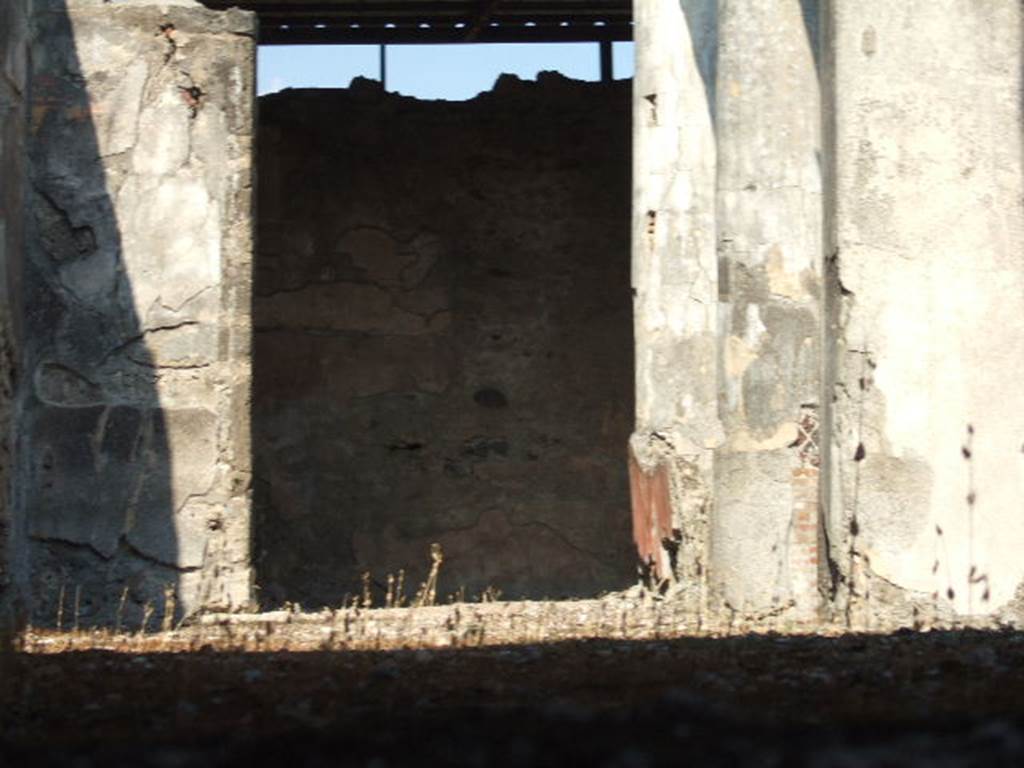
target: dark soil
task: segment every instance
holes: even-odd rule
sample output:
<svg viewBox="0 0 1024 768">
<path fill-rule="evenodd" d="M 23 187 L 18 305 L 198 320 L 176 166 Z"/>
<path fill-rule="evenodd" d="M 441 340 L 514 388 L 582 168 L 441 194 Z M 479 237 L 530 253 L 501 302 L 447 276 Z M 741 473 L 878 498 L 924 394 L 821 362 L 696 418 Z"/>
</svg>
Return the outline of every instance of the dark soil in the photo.
<svg viewBox="0 0 1024 768">
<path fill-rule="evenodd" d="M 5 656 L 1 759 L 9 765 L 140 766 L 256 765 L 262 761 L 289 766 L 445 764 L 459 766 L 565 765 L 636 766 L 675 765 L 987 765 L 1024 764 L 1024 634 L 964 631 L 828 638 L 763 636 L 637 641 L 599 640 L 439 650 L 240 652 L 207 649 L 189 653 L 84 650 L 60 653 L 16 653 Z"/>
</svg>

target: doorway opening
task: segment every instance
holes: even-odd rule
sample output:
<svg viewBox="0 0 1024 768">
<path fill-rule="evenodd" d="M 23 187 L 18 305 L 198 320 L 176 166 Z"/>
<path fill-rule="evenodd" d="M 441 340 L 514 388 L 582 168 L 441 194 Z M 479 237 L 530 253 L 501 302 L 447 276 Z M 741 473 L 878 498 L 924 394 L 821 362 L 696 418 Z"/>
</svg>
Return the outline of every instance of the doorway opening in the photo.
<svg viewBox="0 0 1024 768">
<path fill-rule="evenodd" d="M 630 281 L 630 81 L 585 82 L 547 71 L 531 81 L 502 75 L 490 90 L 461 101 L 421 100 L 385 89 L 378 80 L 357 78 L 344 88 L 290 88 L 262 96 L 259 103 L 257 240 L 253 306 L 254 559 L 261 603 L 267 608 L 289 602 L 308 608 L 340 605 L 370 587 L 376 605 L 383 602 L 388 576 L 402 573 L 410 595 L 429 572 L 431 544 L 440 544 L 444 555 L 438 600 L 499 592 L 505 599 L 587 597 L 628 586 L 635 580 L 626 449 L 633 421 L 633 347 Z M 395 56 L 387 77 L 399 83 Z"/>
</svg>

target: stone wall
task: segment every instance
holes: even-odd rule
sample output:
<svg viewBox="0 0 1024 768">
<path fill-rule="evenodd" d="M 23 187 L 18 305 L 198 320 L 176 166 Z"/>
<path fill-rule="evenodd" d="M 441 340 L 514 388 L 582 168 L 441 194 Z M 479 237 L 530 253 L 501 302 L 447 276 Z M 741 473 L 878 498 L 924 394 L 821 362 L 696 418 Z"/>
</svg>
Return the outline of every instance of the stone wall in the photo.
<svg viewBox="0 0 1024 768">
<path fill-rule="evenodd" d="M 166 4 L 45 1 L 36 3 L 31 61 L 31 133 L 26 247 L 20 279 L 21 313 L 17 499 L 25 530 L 25 569 L 37 621 L 53 622 L 63 601 L 66 621 L 73 610 L 81 622 L 137 621 L 149 605 L 160 615 L 169 589 L 180 613 L 213 606 L 236 607 L 249 601 L 249 454 L 248 450 L 249 314 L 254 27 L 251 15 Z"/>
<path fill-rule="evenodd" d="M 344 92 L 287 92 L 264 100 L 257 297 L 250 297 L 254 24 L 249 14 L 210 12 L 190 0 L 9 0 L 0 7 L 0 551 L 0 588 L 17 583 L 41 622 L 68 620 L 133 623 L 172 593 L 179 612 L 249 605 L 253 564 L 267 603 L 335 604 L 361 591 L 364 571 L 379 602 L 389 574 L 406 568 L 406 595 L 424 578 L 434 541 L 445 551 L 440 594 L 500 588 L 507 597 L 580 596 L 630 584 L 628 465 L 636 545 L 696 615 L 887 626 L 969 615 L 1020 622 L 1024 611 L 1024 524 L 1018 510 L 1024 485 L 1023 315 L 1024 164 L 1024 7 L 1011 1 L 753 0 L 638 3 L 630 280 L 628 85 L 585 85 L 546 75 L 535 85 L 504 77 L 494 91 L 462 104 L 424 103 L 387 94 L 363 80 Z"/>
<path fill-rule="evenodd" d="M 713 594 L 738 610 L 773 611 L 792 604 L 806 617 L 815 615 L 818 590 L 817 524 L 819 456 L 817 435 L 821 401 L 820 306 L 823 234 L 821 103 L 817 67 L 817 2 L 734 1 L 720 6 L 716 101 L 717 174 L 716 185 L 719 338 L 718 359 L 718 404 L 725 439 L 715 455 L 715 511 L 710 542 Z"/>
<path fill-rule="evenodd" d="M 634 95 L 633 281 L 636 287 L 637 391 L 636 431 L 631 439 L 635 532 L 640 551 L 664 577 L 672 576 L 687 587 L 701 612 L 706 606 L 758 616 L 797 608 L 803 619 L 818 611 L 818 423 L 820 416 L 820 283 L 823 210 L 817 2 L 762 0 L 686 0 L 678 4 L 638 4 L 636 11 L 637 86 Z"/>
<path fill-rule="evenodd" d="M 835 2 L 830 21 L 834 60 L 831 74 L 834 201 L 829 260 L 830 346 L 828 384 L 834 399 L 833 457 L 827 518 L 835 568 L 843 578 L 831 585 L 841 606 L 865 623 L 891 613 L 905 622 L 940 611 L 979 615 L 1008 610 L 1020 621 L 1024 597 L 1024 388 L 1024 155 L 1024 6 L 1014 2 L 858 2 Z"/>
<path fill-rule="evenodd" d="M 13 354 L 14 329 L 12 325 L 16 292 L 11 290 L 13 276 L 24 248 L 24 212 L 28 79 L 28 53 L 29 41 L 27 0 L 13 0 L 0 5 L 0 305 L 0 604 L 4 603 L 13 579 L 14 553 L 10 494 L 12 465 L 11 444 L 11 417 L 14 379 Z"/>
<path fill-rule="evenodd" d="M 718 278 L 715 220 L 716 145 L 714 127 L 717 2 L 699 4 L 636 3 L 636 69 L 633 104 L 632 284 L 634 288 L 634 331 L 636 347 L 636 429 L 630 440 L 634 532 L 640 556 L 653 564 L 661 577 L 676 576 L 685 583 L 704 584 L 708 574 L 707 532 L 714 491 L 713 454 L 721 439 L 717 389 L 717 318 Z"/>
<path fill-rule="evenodd" d="M 535 84 L 502 77 L 494 90 L 465 103 L 423 102 L 384 93 L 367 80 L 340 91 L 289 91 L 261 99 L 259 226 L 254 313 L 256 330 L 253 416 L 257 489 L 254 529 L 263 602 L 297 601 L 307 607 L 334 605 L 361 591 L 360 575 L 370 570 L 378 602 L 390 573 L 406 568 L 408 593 L 425 577 L 431 542 L 442 544 L 441 597 L 464 587 L 471 597 L 492 585 L 509 597 L 579 596 L 630 585 L 635 572 L 630 538 L 626 451 L 633 406 L 631 307 L 629 272 L 629 85 L 579 83 L 549 74 Z"/>
<path fill-rule="evenodd" d="M 633 244 L 637 351 L 637 430 L 632 438 L 635 532 L 643 554 L 683 583 L 695 609 L 753 620 L 842 621 L 855 628 L 920 624 L 960 617 L 1021 623 L 1024 607 L 1024 523 L 1019 510 L 1024 484 L 1023 317 L 1024 166 L 1024 6 L 1016 2 L 811 0 L 687 0 L 637 6 Z"/>
</svg>

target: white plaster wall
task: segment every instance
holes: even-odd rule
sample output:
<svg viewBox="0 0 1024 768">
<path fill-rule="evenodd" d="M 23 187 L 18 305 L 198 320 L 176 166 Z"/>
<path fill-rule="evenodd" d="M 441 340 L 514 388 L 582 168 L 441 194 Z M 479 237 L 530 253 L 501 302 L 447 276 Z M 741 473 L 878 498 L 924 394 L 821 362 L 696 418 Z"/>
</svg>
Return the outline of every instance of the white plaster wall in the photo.
<svg viewBox="0 0 1024 768">
<path fill-rule="evenodd" d="M 719 405 L 727 440 L 715 458 L 715 507 L 711 532 L 712 580 L 718 593 L 733 609 L 756 613 L 794 607 L 806 617 L 817 611 L 817 451 L 801 437 L 801 428 L 813 433 L 818 420 L 819 386 L 819 294 L 822 242 L 821 116 L 819 79 L 816 67 L 817 3 L 794 0 L 726 0 L 720 3 L 717 104 L 717 221 L 719 285 Z"/>
<path fill-rule="evenodd" d="M 635 317 L 638 432 L 677 430 L 689 443 L 702 448 L 716 439 L 717 412 L 714 379 L 715 298 L 717 294 L 714 211 L 715 148 L 710 98 L 699 65 L 714 49 L 713 0 L 687 0 L 683 2 L 640 2 L 636 4 L 636 78 L 634 84 L 633 278 Z"/>
<path fill-rule="evenodd" d="M 680 545 L 676 575 L 688 581 L 703 579 L 706 568 L 706 529 L 713 483 L 713 452 L 722 437 L 717 408 L 715 303 L 718 289 L 715 244 L 715 148 L 713 120 L 717 29 L 717 0 L 683 0 L 677 3 L 650 0 L 635 3 L 636 74 L 634 84 L 632 283 L 634 299 L 636 427 L 630 443 L 634 530 L 641 556 L 652 559 L 660 576 L 668 576 L 672 566 L 663 540 L 672 535 Z"/>
<path fill-rule="evenodd" d="M 832 3 L 835 67 L 835 234 L 839 282 L 846 291 L 837 326 L 835 470 L 830 519 L 834 541 L 844 540 L 842 564 L 901 588 L 951 600 L 958 612 L 986 613 L 1009 601 L 1024 576 L 1024 290 L 1024 184 L 1022 180 L 1022 30 L 1024 6 L 1013 0 L 837 0 Z M 990 599 L 984 600 L 985 582 L 969 583 L 971 571 L 989 579 Z"/>
</svg>

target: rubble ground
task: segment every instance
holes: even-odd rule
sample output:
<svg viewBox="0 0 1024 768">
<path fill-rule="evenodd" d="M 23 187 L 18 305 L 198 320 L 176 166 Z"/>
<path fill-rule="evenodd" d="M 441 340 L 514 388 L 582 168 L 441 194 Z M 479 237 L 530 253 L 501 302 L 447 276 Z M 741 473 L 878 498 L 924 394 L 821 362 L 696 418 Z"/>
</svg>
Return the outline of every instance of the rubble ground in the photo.
<svg viewBox="0 0 1024 768">
<path fill-rule="evenodd" d="M 702 765 L 1018 764 L 1024 757 L 1024 634 L 1008 630 L 901 631 L 888 634 L 787 634 L 743 631 L 679 634 L 666 619 L 656 631 L 631 628 L 630 619 L 604 625 L 605 636 L 572 636 L 551 619 L 547 638 L 540 623 L 512 637 L 454 631 L 453 606 L 310 616 L 272 614 L 246 619 L 213 618 L 165 634 L 29 631 L 2 658 L 0 764 L 136 766 L 244 765 L 261 758 L 296 765 L 395 765 L 437 763 L 462 766 L 582 764 L 616 766 L 674 765 L 690 760 Z M 479 606 L 480 615 L 520 616 L 530 605 L 540 616 L 555 609 L 538 604 Z M 388 623 L 405 622 L 407 637 L 389 640 Z M 428 629 L 433 620 L 448 633 Z M 573 603 L 557 606 L 566 615 Z"/>
</svg>

